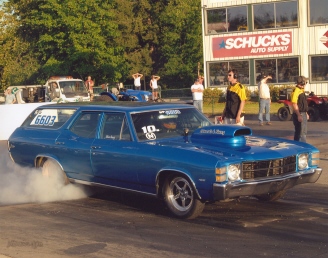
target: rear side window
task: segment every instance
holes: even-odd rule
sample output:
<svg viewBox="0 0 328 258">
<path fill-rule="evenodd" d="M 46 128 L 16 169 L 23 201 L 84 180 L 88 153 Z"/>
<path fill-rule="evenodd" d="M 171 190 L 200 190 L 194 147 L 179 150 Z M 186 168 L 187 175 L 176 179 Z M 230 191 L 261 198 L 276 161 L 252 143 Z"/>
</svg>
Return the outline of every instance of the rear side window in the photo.
<svg viewBox="0 0 328 258">
<path fill-rule="evenodd" d="M 131 141 L 131 139 L 130 130 L 126 120 L 126 117 L 124 113 L 106 113 L 104 117 L 104 122 L 101 129 L 100 134 L 100 138 L 103 139 L 110 140 Z"/>
<path fill-rule="evenodd" d="M 70 129 L 70 131 L 77 135 L 81 137 L 88 138 L 95 138 L 97 130 L 98 122 L 100 117 L 100 113 L 98 112 L 83 112 L 76 120 Z"/>
<path fill-rule="evenodd" d="M 22 126 L 25 127 L 32 127 L 55 129 L 60 128 L 76 111 L 76 109 L 62 109 L 51 108 L 47 109 L 38 109 L 32 112 L 24 122 Z"/>
</svg>

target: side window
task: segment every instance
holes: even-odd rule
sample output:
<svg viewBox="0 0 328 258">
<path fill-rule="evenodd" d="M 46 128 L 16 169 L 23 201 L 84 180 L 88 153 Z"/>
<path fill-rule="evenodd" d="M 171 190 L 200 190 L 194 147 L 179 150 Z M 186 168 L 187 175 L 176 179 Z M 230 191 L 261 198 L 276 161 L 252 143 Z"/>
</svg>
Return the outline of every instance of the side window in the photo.
<svg viewBox="0 0 328 258">
<path fill-rule="evenodd" d="M 105 115 L 104 122 L 102 128 L 100 137 L 101 139 L 114 140 L 118 140 L 131 141 L 130 129 L 129 128 L 126 119 L 126 117 L 124 113 L 106 113 Z"/>
<path fill-rule="evenodd" d="M 95 138 L 97 129 L 98 121 L 99 121 L 100 113 L 96 112 L 97 113 L 85 112 L 80 115 L 74 123 L 72 127 L 71 126 L 70 131 L 77 135 L 81 137 L 88 138 Z"/>
</svg>

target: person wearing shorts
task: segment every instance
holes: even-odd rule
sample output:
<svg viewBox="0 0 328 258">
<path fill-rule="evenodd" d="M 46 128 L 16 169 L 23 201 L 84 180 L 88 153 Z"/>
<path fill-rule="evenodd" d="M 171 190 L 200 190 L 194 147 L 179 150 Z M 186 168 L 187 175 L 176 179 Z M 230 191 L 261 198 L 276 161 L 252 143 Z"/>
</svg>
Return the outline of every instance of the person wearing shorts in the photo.
<svg viewBox="0 0 328 258">
<path fill-rule="evenodd" d="M 158 98 L 158 84 L 157 82 L 160 78 L 160 76 L 152 75 L 150 83 L 150 86 L 152 90 L 152 93 L 153 101 L 156 101 Z"/>
</svg>

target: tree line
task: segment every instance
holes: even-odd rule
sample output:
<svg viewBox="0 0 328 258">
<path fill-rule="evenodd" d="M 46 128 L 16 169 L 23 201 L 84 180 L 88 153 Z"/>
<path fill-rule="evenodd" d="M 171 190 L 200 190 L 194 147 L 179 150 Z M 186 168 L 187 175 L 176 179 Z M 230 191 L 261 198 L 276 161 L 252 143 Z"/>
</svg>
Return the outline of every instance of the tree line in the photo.
<svg viewBox="0 0 328 258">
<path fill-rule="evenodd" d="M 203 53 L 202 48 L 202 35 L 201 4 L 199 0 L 85 0 L 81 1 L 71 0 L 6 0 L 0 8 L 0 77 L 2 90 L 9 85 L 43 84 L 51 75 L 70 75 L 84 80 L 90 74 L 95 80 L 97 86 L 104 83 L 122 82 L 133 83 L 131 75 L 137 72 L 144 74 L 148 85 L 151 74 L 156 74 L 161 76 L 160 84 L 165 88 L 176 88 L 189 87 L 197 75 L 199 62 L 202 68 Z"/>
</svg>

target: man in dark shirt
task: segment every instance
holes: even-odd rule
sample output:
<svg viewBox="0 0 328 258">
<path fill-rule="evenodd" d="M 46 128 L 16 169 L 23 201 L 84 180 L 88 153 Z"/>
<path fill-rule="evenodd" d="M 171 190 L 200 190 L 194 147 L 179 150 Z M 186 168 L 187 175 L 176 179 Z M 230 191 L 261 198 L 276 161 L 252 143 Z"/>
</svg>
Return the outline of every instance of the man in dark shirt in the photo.
<svg viewBox="0 0 328 258">
<path fill-rule="evenodd" d="M 242 84 L 238 82 L 238 74 L 236 69 L 230 69 L 228 72 L 228 81 L 230 85 L 228 86 L 226 98 L 226 103 L 225 108 L 222 115 L 222 119 L 223 119 L 225 124 L 231 124 L 244 125 L 244 118 L 242 115 L 246 99 L 247 99 L 246 94 L 246 90 L 245 88 Z"/>
<path fill-rule="evenodd" d="M 293 115 L 292 115 L 294 127 L 295 127 L 294 139 L 295 141 L 299 141 L 306 142 L 307 128 L 307 121 L 309 117 L 307 113 L 308 109 L 307 98 L 305 94 L 304 88 L 307 83 L 308 78 L 306 78 L 303 76 L 299 76 L 297 79 L 296 84 L 297 84 L 291 95 L 291 100 L 293 107 Z"/>
</svg>

